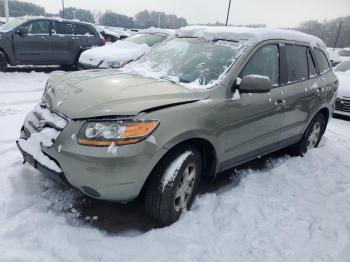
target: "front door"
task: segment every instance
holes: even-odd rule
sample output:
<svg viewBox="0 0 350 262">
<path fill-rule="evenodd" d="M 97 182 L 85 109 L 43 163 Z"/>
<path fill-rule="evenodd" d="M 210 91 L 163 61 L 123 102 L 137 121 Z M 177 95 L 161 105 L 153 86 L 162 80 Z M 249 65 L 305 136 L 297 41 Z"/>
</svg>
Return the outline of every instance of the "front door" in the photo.
<svg viewBox="0 0 350 262">
<path fill-rule="evenodd" d="M 249 158 L 268 151 L 278 143 L 279 139 L 281 123 L 284 109 L 283 106 L 283 96 L 280 85 L 279 68 L 280 61 L 279 50 L 280 48 L 278 44 L 269 44 L 259 48 L 249 60 L 240 75 L 240 78 L 250 75 L 268 76 L 273 84 L 273 89 L 268 93 L 240 94 L 240 98 L 227 102 L 226 119 L 228 119 L 226 127 L 226 137 L 224 163 L 223 169 L 228 168 Z"/>
<path fill-rule="evenodd" d="M 19 63 L 32 64 L 45 64 L 50 63 L 52 50 L 50 30 L 50 21 L 46 20 L 36 20 L 27 23 L 23 26 L 28 30 L 28 34 L 22 35 L 14 34 L 13 38 L 14 50 L 17 62 Z"/>
</svg>

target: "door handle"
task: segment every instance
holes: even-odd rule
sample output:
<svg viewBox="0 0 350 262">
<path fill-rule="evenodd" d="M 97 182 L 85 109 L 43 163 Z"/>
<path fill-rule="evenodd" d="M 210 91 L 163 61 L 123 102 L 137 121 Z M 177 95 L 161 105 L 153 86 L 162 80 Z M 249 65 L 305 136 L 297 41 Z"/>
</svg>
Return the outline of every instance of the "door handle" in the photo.
<svg viewBox="0 0 350 262">
<path fill-rule="evenodd" d="M 319 87 L 315 90 L 319 93 L 319 92 L 323 92 L 324 90 L 324 88 L 323 87 Z"/>
<path fill-rule="evenodd" d="M 281 106 L 286 105 L 286 100 L 282 99 L 278 99 L 275 103 L 276 106 Z"/>
<path fill-rule="evenodd" d="M 283 109 L 286 108 L 287 108 L 287 107 L 286 103 L 287 104 L 286 100 L 282 99 L 279 99 L 275 101 L 275 108 L 274 110 L 278 111 Z"/>
</svg>

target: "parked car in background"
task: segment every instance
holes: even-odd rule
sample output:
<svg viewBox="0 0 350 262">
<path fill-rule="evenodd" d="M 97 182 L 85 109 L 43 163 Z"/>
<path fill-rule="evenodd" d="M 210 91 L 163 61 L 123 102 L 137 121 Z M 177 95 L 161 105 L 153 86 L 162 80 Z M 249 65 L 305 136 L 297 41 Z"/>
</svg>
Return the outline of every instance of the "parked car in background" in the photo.
<svg viewBox="0 0 350 262">
<path fill-rule="evenodd" d="M 60 65 L 72 67 L 77 65 L 80 54 L 93 46 L 101 46 L 105 45 L 106 41 L 92 24 L 84 23 L 75 21 L 41 17 L 35 18 L 24 17 L 13 19 L 9 22 L 0 26 L 0 70 L 5 71 L 8 64 L 13 66 L 18 65 Z"/>
<path fill-rule="evenodd" d="M 197 27 L 182 28 L 177 32 L 178 36 L 164 41 L 139 59 L 120 70 L 87 70 L 54 77 L 48 80 L 41 102 L 26 118 L 18 144 L 25 160 L 52 178 L 74 186 L 89 196 L 99 199 L 126 202 L 135 199 L 141 191 L 145 193 L 145 205 L 147 214 L 163 225 L 169 225 L 178 219 L 184 210 L 190 208 L 202 178 L 213 179 L 217 173 L 285 147 L 290 147 L 291 152 L 301 155 L 318 146 L 334 110 L 338 81 L 332 70 L 322 41 L 315 37 L 294 31 L 259 28 Z"/>
<path fill-rule="evenodd" d="M 337 65 L 334 69 L 334 71 L 337 76 L 339 80 L 339 88 L 337 96 L 335 112 L 335 114 L 347 116 L 350 116 L 350 60 L 346 61 L 344 61 Z"/>
<path fill-rule="evenodd" d="M 327 48 L 327 52 L 328 52 L 331 64 L 333 67 L 345 60 L 350 60 L 350 48 L 342 48 L 344 49 L 339 48 L 333 49 L 335 48 Z"/>
<path fill-rule="evenodd" d="M 120 35 L 117 33 L 108 29 L 107 27 L 103 26 L 95 26 L 99 33 L 106 39 L 107 43 L 113 43 L 121 39 Z"/>
<path fill-rule="evenodd" d="M 98 68 L 102 69 L 109 68 L 117 68 L 121 67 L 130 62 L 138 58 L 149 51 L 153 46 L 158 44 L 166 39 L 170 36 L 174 34 L 174 30 L 148 29 L 130 36 L 122 40 L 112 44 L 101 47 L 93 48 L 82 53 L 79 60 L 79 67 L 83 69 L 94 69 Z"/>
<path fill-rule="evenodd" d="M 113 32 L 119 35 L 119 40 L 121 40 L 128 37 L 129 36 L 133 34 L 135 34 L 135 32 L 131 32 L 130 30 L 117 27 L 112 27 L 106 26 L 106 27 L 108 30 Z"/>
</svg>

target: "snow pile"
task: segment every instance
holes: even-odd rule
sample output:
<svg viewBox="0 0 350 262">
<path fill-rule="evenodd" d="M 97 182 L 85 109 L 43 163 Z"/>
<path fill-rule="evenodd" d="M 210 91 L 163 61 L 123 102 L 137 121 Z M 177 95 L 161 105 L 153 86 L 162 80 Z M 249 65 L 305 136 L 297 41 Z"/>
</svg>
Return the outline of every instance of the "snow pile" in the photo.
<svg viewBox="0 0 350 262">
<path fill-rule="evenodd" d="M 130 60 L 134 60 L 138 58 L 142 55 L 150 50 L 150 47 L 146 44 L 136 44 L 131 42 L 125 41 L 118 41 L 112 44 L 100 47 L 96 47 L 88 50 L 82 53 L 79 60 L 79 63 L 95 66 L 99 66 L 101 68 L 118 67 L 122 66 L 123 62 L 129 61 Z"/>
<path fill-rule="evenodd" d="M 281 29 L 265 28 L 257 28 L 235 27 L 213 26 L 195 26 L 182 27 L 176 31 L 176 35 L 182 37 L 196 37 L 203 38 L 208 40 L 223 39 L 233 41 L 246 42 L 255 43 L 273 39 L 280 40 L 290 40 L 294 41 L 307 42 L 316 47 L 325 48 L 324 42 L 320 39 L 314 36 L 292 30 Z"/>
</svg>

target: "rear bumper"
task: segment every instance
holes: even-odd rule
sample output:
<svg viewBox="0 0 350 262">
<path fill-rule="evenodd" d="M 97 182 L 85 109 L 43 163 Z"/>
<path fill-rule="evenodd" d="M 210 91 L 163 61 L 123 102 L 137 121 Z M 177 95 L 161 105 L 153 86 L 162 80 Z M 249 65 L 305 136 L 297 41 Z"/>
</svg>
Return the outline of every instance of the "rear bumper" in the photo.
<svg viewBox="0 0 350 262">
<path fill-rule="evenodd" d="M 20 146 L 17 140 L 16 142 L 17 146 L 23 157 L 24 161 L 24 163 L 28 163 L 45 175 L 47 177 L 63 185 L 72 187 L 71 186 L 71 185 L 65 177 L 63 172 L 59 173 L 48 168 L 39 163 L 38 161 L 34 159 L 34 157 L 24 151 Z"/>
</svg>

